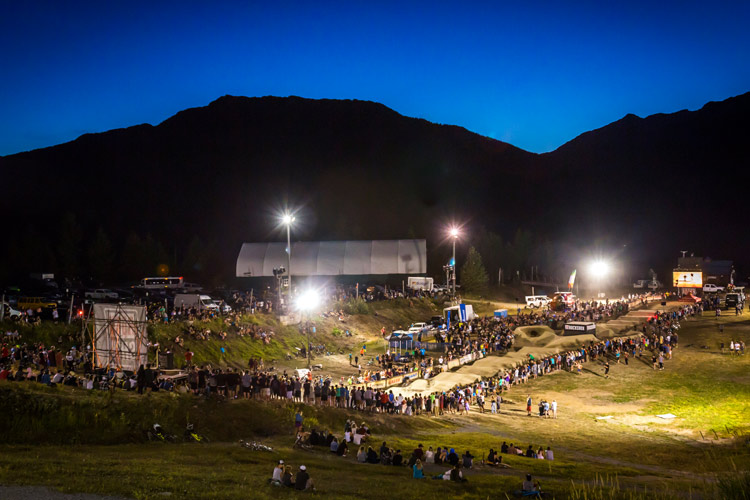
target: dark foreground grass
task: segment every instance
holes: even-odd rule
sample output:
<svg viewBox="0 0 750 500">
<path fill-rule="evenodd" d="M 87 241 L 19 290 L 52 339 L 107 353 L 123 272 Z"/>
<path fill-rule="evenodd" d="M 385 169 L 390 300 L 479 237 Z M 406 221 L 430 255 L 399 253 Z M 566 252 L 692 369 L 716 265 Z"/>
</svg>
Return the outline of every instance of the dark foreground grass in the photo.
<svg viewBox="0 0 750 500">
<path fill-rule="evenodd" d="M 294 413 L 299 409 L 303 410 L 306 427 L 335 431 L 343 429 L 346 419 L 355 419 L 359 422 L 365 418 L 361 413 L 331 408 L 284 403 L 280 401 L 260 402 L 253 400 L 232 400 L 198 397 L 187 394 L 160 392 L 141 395 L 130 392 L 89 391 L 62 386 L 48 387 L 39 384 L 0 381 L 0 413 L 3 417 L 0 443 L 79 444 L 115 444 L 144 442 L 144 432 L 157 422 L 173 434 L 181 434 L 187 423 L 193 423 L 198 431 L 214 441 L 231 441 L 253 435 L 260 436 L 293 435 Z M 418 425 L 427 430 L 438 428 L 439 422 L 426 422 L 408 418 L 368 414 L 366 420 L 374 432 L 387 434 L 397 430 L 408 431 Z"/>
<path fill-rule="evenodd" d="M 138 499 L 172 498 L 219 499 L 254 498 L 321 498 L 344 499 L 355 498 L 378 499 L 423 498 L 442 496 L 461 499 L 513 497 L 512 492 L 520 488 L 523 472 L 516 469 L 498 470 L 480 466 L 465 473 L 469 482 L 460 484 L 430 479 L 433 475 L 443 473 L 448 467 L 429 466 L 427 470 L 428 479 L 412 480 L 409 468 L 356 463 L 352 458 L 339 458 L 322 449 L 311 451 L 290 450 L 286 444 L 279 445 L 277 440 L 265 440 L 277 449 L 273 452 L 250 451 L 234 444 L 187 444 L 175 445 L 159 444 L 106 446 L 40 447 L 7 446 L 0 448 L 0 482 L 7 484 L 47 485 L 63 491 L 121 495 Z M 538 477 L 551 498 L 625 499 L 674 498 L 683 490 L 661 491 L 663 487 L 633 489 L 615 475 L 596 475 L 587 479 L 568 481 L 546 476 L 540 472 Z M 317 491 L 300 493 L 285 488 L 268 485 L 267 480 L 279 458 L 294 466 L 295 472 L 300 465 L 305 464 L 316 484 Z"/>
</svg>

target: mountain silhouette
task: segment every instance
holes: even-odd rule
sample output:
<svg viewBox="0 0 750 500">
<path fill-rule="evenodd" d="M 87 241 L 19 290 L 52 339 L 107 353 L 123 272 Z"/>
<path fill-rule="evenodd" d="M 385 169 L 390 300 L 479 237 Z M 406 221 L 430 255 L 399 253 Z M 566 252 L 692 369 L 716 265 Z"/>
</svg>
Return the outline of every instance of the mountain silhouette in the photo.
<svg viewBox="0 0 750 500">
<path fill-rule="evenodd" d="M 741 231 L 743 186 L 748 164 L 747 139 L 750 93 L 706 105 L 702 109 L 640 118 L 631 114 L 605 127 L 583 134 L 550 153 L 538 155 L 457 127 L 405 117 L 380 104 L 365 101 L 267 97 L 255 98 L 224 96 L 206 106 L 182 111 L 156 126 L 142 125 L 83 136 L 64 144 L 0 158 L 0 168 L 6 181 L 0 185 L 0 206 L 10 219 L 55 247 L 62 213 L 73 213 L 87 235 L 103 227 L 119 249 L 131 232 L 152 235 L 176 263 L 195 237 L 210 243 L 223 275 L 231 275 L 237 252 L 242 241 L 266 241 L 282 237 L 273 218 L 287 205 L 299 210 L 294 239 L 371 239 L 428 237 L 428 252 L 438 252 L 430 261 L 430 272 L 440 273 L 445 225 L 455 220 L 510 236 L 519 228 L 529 229 L 541 238 L 573 247 L 629 245 L 634 257 L 648 262 L 686 249 L 734 259 L 750 251 L 750 239 Z"/>
</svg>

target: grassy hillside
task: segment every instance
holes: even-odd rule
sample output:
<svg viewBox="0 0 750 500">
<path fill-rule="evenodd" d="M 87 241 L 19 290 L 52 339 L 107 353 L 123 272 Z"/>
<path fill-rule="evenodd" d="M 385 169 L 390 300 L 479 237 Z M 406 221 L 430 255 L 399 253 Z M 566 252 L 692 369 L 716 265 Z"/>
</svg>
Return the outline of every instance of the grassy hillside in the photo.
<svg viewBox="0 0 750 500">
<path fill-rule="evenodd" d="M 160 344 L 163 349 L 170 348 L 174 350 L 176 367 L 185 365 L 184 354 L 188 349 L 195 353 L 193 360 L 195 364 L 209 364 L 216 366 L 246 367 L 250 357 L 263 359 L 266 363 L 286 367 L 285 356 L 306 345 L 307 340 L 299 325 L 283 326 L 276 316 L 268 314 L 243 314 L 238 325 L 255 326 L 273 334 L 269 344 L 247 336 L 239 336 L 239 327 L 227 325 L 222 319 L 195 322 L 194 326 L 201 331 L 209 330 L 213 333 L 205 340 L 190 338 L 187 323 L 154 323 L 148 327 L 149 340 Z M 374 303 L 352 300 L 331 305 L 325 315 L 321 312 L 309 318 L 316 331 L 309 336 L 312 345 L 324 345 L 333 352 L 358 350 L 365 343 L 373 345 L 382 338 L 380 332 L 383 327 L 389 332 L 397 328 L 407 328 L 412 322 L 429 320 L 432 315 L 441 314 L 441 307 L 430 299 L 401 299 Z M 72 345 L 80 346 L 82 342 L 81 323 L 72 324 L 45 322 L 37 326 L 7 321 L 0 325 L 0 330 L 18 330 L 24 342 L 36 342 L 68 348 Z M 334 311 L 344 311 L 343 321 L 338 320 L 338 315 L 328 314 Z M 91 325 L 85 342 L 91 344 Z M 217 336 L 217 332 L 227 332 L 226 338 L 222 339 Z M 178 336 L 184 341 L 182 346 L 174 344 Z M 345 335 L 348 330 L 352 336 Z M 223 346 L 225 353 L 220 352 Z"/>
<path fill-rule="evenodd" d="M 64 386 L 48 387 L 41 384 L 6 382 L 0 383 L 0 414 L 4 415 L 0 443 L 89 444 L 118 444 L 143 442 L 146 438 L 144 432 L 157 422 L 170 432 L 180 435 L 188 422 L 193 423 L 198 431 L 213 441 L 233 441 L 250 436 L 286 436 L 292 439 L 295 411 L 304 409 L 306 426 L 333 430 L 342 429 L 347 418 L 362 420 L 362 414 L 336 409 L 283 403 L 279 401 L 263 403 L 252 400 L 225 400 L 198 398 L 187 394 L 161 392 L 142 395 L 121 391 L 112 392 L 95 390 L 89 391 Z M 413 419 L 368 415 L 366 419 L 375 432 L 389 433 L 396 429 L 409 429 L 419 423 Z"/>
</svg>

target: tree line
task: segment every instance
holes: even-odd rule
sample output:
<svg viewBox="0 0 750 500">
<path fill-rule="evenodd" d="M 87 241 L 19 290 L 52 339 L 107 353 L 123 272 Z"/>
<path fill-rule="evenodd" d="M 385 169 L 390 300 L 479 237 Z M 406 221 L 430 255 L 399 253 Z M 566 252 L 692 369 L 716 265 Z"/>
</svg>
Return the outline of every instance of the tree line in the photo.
<svg viewBox="0 0 750 500">
<path fill-rule="evenodd" d="M 168 246 L 151 234 L 141 234 L 131 230 L 124 237 L 110 236 L 104 227 L 84 228 L 73 213 L 63 214 L 55 230 L 43 231 L 32 225 L 27 225 L 3 245 L 4 265 L 0 267 L 0 279 L 8 285 L 12 280 L 26 278 L 30 272 L 51 272 L 65 278 L 107 283 L 130 283 L 147 276 L 172 275 L 187 276 L 192 280 L 214 285 L 221 273 L 213 254 L 216 244 L 205 242 L 197 235 L 193 235 L 186 247 Z"/>
</svg>

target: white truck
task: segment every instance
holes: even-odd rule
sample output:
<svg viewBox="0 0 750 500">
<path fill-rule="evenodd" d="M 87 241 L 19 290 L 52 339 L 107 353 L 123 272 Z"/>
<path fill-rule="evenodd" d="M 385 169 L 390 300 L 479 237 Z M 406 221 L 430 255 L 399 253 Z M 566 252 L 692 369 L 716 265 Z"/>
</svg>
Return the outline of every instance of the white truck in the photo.
<svg viewBox="0 0 750 500">
<path fill-rule="evenodd" d="M 528 307 L 539 308 L 546 306 L 551 300 L 547 295 L 535 295 L 531 296 L 525 296 L 525 300 Z"/>
<path fill-rule="evenodd" d="M 412 290 L 432 291 L 434 284 L 434 279 L 429 277 L 407 277 L 407 287 Z"/>
<path fill-rule="evenodd" d="M 174 305 L 175 309 L 178 309 L 182 307 L 189 308 L 194 307 L 200 311 L 206 310 L 219 311 L 219 307 L 210 296 L 199 294 L 175 294 Z"/>
</svg>

